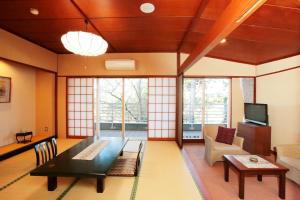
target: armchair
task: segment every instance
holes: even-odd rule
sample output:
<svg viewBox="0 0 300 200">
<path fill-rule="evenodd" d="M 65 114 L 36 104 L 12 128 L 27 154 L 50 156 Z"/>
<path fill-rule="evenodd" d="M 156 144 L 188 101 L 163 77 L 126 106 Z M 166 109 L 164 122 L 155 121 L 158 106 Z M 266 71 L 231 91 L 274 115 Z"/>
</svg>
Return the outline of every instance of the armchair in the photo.
<svg viewBox="0 0 300 200">
<path fill-rule="evenodd" d="M 247 152 L 242 149 L 244 140 L 242 137 L 235 136 L 232 145 L 216 142 L 215 139 L 217 135 L 219 126 L 223 126 L 225 125 L 215 124 L 211 124 L 207 125 L 204 125 L 203 132 L 204 132 L 205 148 L 205 158 L 209 165 L 212 166 L 217 161 L 223 161 L 223 155 L 228 154 L 248 154 Z"/>
<path fill-rule="evenodd" d="M 277 154 L 277 158 L 276 162 L 288 168 L 289 170 L 286 175 L 287 177 L 288 178 L 293 181 L 300 185 L 300 144 L 288 144 L 284 145 L 280 145 L 275 147 Z"/>
</svg>

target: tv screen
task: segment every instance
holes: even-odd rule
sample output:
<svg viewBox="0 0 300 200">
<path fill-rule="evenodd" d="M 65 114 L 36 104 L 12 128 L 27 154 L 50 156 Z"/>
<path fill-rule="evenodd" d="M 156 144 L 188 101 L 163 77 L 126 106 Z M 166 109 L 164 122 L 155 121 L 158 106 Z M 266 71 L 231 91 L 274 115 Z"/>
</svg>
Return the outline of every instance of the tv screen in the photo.
<svg viewBox="0 0 300 200">
<path fill-rule="evenodd" d="M 261 104 L 245 103 L 245 118 L 246 122 L 252 122 L 258 124 L 264 125 L 268 125 L 268 113 L 267 104 Z"/>
</svg>

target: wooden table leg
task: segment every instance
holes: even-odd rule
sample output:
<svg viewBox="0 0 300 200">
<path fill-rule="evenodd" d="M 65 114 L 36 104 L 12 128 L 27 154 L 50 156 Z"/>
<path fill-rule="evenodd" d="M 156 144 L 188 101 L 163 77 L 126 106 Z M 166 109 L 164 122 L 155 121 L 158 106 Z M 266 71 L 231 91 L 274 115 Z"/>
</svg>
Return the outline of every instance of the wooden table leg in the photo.
<svg viewBox="0 0 300 200">
<path fill-rule="evenodd" d="M 55 176 L 48 176 L 48 191 L 54 191 L 57 187 L 57 177 Z"/>
<path fill-rule="evenodd" d="M 104 177 L 97 177 L 97 193 L 103 193 L 104 189 Z"/>
<path fill-rule="evenodd" d="M 262 175 L 257 175 L 257 180 L 261 182 L 262 180 Z"/>
<path fill-rule="evenodd" d="M 244 194 L 245 180 L 245 175 L 243 173 L 239 173 L 239 197 L 240 199 L 244 199 Z"/>
<path fill-rule="evenodd" d="M 285 199 L 285 185 L 286 181 L 285 174 L 281 174 L 280 176 L 279 174 L 279 196 L 281 199 Z"/>
<path fill-rule="evenodd" d="M 229 164 L 225 159 L 223 163 L 224 163 L 224 179 L 227 183 L 229 180 Z"/>
</svg>

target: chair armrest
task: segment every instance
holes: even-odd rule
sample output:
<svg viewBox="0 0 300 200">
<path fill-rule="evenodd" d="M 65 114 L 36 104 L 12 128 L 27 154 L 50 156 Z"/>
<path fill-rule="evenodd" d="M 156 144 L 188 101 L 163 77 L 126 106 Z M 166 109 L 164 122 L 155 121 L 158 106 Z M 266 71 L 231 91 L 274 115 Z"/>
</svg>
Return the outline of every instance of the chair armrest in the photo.
<svg viewBox="0 0 300 200">
<path fill-rule="evenodd" d="M 288 144 L 286 145 L 282 145 L 276 146 L 276 150 L 277 154 L 278 157 L 283 156 L 293 157 L 296 158 L 300 158 L 300 144 Z"/>
<path fill-rule="evenodd" d="M 237 136 L 235 136 L 233 141 L 233 145 L 234 144 L 242 148 L 243 148 L 243 146 L 244 138 Z"/>
<path fill-rule="evenodd" d="M 205 145 L 210 146 L 212 146 L 214 142 L 214 140 L 212 139 L 213 138 L 207 135 L 204 135 Z"/>
</svg>

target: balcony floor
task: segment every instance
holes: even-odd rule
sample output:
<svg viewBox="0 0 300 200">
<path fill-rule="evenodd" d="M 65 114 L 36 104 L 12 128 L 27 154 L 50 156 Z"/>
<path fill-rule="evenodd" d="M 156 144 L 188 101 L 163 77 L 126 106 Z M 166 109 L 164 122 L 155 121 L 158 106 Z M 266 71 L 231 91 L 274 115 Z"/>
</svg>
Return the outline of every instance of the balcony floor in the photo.
<svg viewBox="0 0 300 200">
<path fill-rule="evenodd" d="M 149 131 L 125 131 L 125 137 L 126 137 L 134 139 L 138 139 L 147 140 L 148 132 Z M 202 139 L 203 137 L 201 132 L 199 131 L 184 131 L 183 134 L 183 139 Z M 100 136 L 105 137 L 121 137 L 122 135 L 122 134 L 121 130 L 100 130 Z"/>
</svg>

